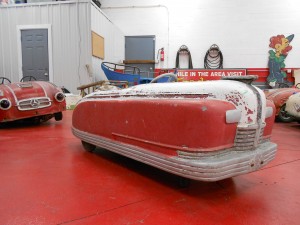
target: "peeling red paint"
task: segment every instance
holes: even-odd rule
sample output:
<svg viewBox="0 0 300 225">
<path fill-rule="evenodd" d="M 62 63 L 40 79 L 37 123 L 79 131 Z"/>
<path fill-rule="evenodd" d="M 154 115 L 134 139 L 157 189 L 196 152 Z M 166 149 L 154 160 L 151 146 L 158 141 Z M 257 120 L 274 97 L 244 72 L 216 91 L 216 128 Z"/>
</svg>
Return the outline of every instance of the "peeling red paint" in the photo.
<svg viewBox="0 0 300 225">
<path fill-rule="evenodd" d="M 226 100 L 233 103 L 233 104 L 237 106 L 240 105 L 245 104 L 245 102 L 241 100 L 243 99 L 241 93 L 237 92 L 231 92 L 230 94 L 226 94 L 225 97 Z"/>
<path fill-rule="evenodd" d="M 253 121 L 249 115 L 248 117 L 248 122 L 250 123 L 254 122 Z"/>
<path fill-rule="evenodd" d="M 246 106 L 245 107 L 246 115 L 253 114 L 254 114 L 253 110 L 252 110 Z"/>
</svg>

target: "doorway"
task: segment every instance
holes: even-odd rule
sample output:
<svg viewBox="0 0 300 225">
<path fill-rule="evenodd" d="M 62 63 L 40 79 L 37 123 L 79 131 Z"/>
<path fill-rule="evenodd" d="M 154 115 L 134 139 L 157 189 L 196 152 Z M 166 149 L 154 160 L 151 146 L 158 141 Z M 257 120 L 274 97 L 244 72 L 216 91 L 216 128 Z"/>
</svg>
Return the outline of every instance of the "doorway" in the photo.
<svg viewBox="0 0 300 225">
<path fill-rule="evenodd" d="M 27 30 L 22 30 L 21 33 L 22 58 L 22 64 L 23 64 L 22 68 L 23 76 L 32 76 L 39 80 L 49 81 L 49 65 L 48 42 L 48 29 L 29 29 Z"/>
<path fill-rule="evenodd" d="M 124 64 L 128 65 L 133 66 L 139 67 L 141 72 L 141 77 L 148 78 L 153 78 L 154 76 L 155 62 L 155 38 L 154 34 L 149 36 L 126 36 L 125 39 L 125 59 Z"/>
<path fill-rule="evenodd" d="M 19 79 L 26 76 L 32 76 L 36 78 L 36 80 L 47 81 L 53 82 L 52 63 L 51 58 L 52 60 L 51 31 L 51 25 L 30 25 L 26 26 L 18 26 L 18 35 L 20 36 L 18 45 L 19 65 Z"/>
</svg>

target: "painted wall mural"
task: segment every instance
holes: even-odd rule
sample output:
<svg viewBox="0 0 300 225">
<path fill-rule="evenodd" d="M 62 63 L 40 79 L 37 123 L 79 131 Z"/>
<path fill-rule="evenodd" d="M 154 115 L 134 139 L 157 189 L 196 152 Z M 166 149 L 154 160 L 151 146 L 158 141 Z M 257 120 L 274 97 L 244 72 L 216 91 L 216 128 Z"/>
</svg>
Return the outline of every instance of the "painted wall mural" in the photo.
<svg viewBox="0 0 300 225">
<path fill-rule="evenodd" d="M 271 37 L 269 47 L 273 48 L 275 50 L 270 50 L 269 53 L 269 60 L 268 64 L 269 70 L 269 75 L 267 79 L 269 85 L 274 88 L 277 87 L 279 83 L 284 83 L 284 79 L 285 79 L 287 75 L 286 72 L 282 71 L 282 68 L 285 68 L 285 63 L 284 63 L 286 56 L 287 58 L 288 53 L 292 48 L 292 46 L 290 46 L 290 42 L 294 39 L 294 34 L 293 34 L 286 37 L 283 35 L 279 35 Z"/>
</svg>

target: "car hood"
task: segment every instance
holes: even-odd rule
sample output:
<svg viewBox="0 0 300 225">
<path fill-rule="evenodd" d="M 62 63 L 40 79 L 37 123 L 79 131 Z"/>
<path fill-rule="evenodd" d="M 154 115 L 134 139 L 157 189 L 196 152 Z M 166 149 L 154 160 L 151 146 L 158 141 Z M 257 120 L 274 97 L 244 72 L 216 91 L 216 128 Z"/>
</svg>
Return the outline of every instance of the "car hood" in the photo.
<svg viewBox="0 0 300 225">
<path fill-rule="evenodd" d="M 36 97 L 47 97 L 47 92 L 46 92 L 48 84 L 45 82 L 39 82 L 33 81 L 35 82 L 19 82 L 10 84 L 2 85 L 1 86 L 1 92 L 0 94 L 4 96 L 13 96 L 15 100 L 19 101 L 19 100 L 31 98 Z"/>
</svg>

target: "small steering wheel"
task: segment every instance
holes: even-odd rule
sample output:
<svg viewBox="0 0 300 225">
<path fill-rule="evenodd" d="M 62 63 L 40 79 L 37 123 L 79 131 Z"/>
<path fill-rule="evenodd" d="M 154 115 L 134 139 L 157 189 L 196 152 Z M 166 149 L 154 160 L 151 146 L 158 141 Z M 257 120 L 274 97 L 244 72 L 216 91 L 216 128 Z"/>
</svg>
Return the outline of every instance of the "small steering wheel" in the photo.
<svg viewBox="0 0 300 225">
<path fill-rule="evenodd" d="M 0 84 L 4 84 L 5 79 L 8 83 L 12 83 L 11 82 L 8 78 L 2 77 L 0 77 Z"/>
<path fill-rule="evenodd" d="M 178 82 L 178 79 L 176 74 L 172 73 L 164 73 L 166 74 L 162 74 L 154 78 L 150 83 L 155 83 L 160 79 L 165 77 L 169 77 L 170 78 L 166 81 L 168 82 L 173 82 L 171 81 Z"/>
<path fill-rule="evenodd" d="M 21 82 L 32 81 L 36 81 L 36 78 L 33 76 L 25 76 L 19 81 Z"/>
</svg>

